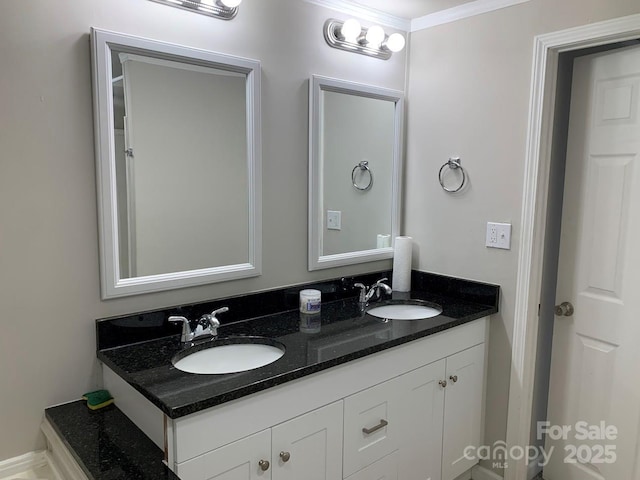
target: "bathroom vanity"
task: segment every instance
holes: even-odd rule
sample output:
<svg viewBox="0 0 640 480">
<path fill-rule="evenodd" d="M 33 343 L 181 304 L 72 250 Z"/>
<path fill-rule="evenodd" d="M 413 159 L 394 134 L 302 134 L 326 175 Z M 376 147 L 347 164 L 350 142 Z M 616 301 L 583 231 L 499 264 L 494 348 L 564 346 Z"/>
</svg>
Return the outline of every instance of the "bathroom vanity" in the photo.
<svg viewBox="0 0 640 480">
<path fill-rule="evenodd" d="M 144 342 L 99 349 L 98 356 L 103 363 L 104 383 L 116 399 L 117 406 L 164 451 L 166 461 L 182 480 L 247 478 L 252 479 L 412 479 L 423 478 L 452 480 L 466 473 L 477 461 L 464 457 L 465 447 L 481 445 L 483 425 L 486 345 L 488 341 L 488 315 L 497 312 L 497 287 L 467 282 L 467 291 L 494 291 L 493 304 L 469 301 L 474 294 L 449 297 L 443 289 L 416 289 L 410 296 L 440 304 L 444 313 L 431 319 L 402 321 L 378 319 L 363 312 L 354 297 L 324 302 L 318 318 L 301 315 L 296 309 L 224 324 L 220 328 L 219 337 L 262 336 L 276 340 L 285 346 L 285 354 L 275 362 L 255 370 L 224 375 L 200 375 L 181 372 L 170 361 L 181 349 L 179 334 Z M 123 318 L 98 321 L 98 334 L 118 325 L 127 324 Z"/>
</svg>

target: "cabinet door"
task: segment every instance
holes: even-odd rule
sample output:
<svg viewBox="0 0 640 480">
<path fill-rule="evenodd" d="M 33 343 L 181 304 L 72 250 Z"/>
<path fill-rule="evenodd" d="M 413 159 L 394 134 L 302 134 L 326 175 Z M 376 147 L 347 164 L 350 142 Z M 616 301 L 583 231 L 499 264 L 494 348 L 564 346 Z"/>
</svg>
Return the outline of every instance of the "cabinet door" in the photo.
<svg viewBox="0 0 640 480">
<path fill-rule="evenodd" d="M 371 464 L 399 448 L 399 437 L 401 433 L 399 400 L 401 396 L 401 384 L 398 377 L 385 382 L 345 398 L 344 403 L 344 476 L 346 477 Z"/>
<path fill-rule="evenodd" d="M 463 351 L 451 356 L 446 359 L 446 374 L 447 386 L 445 390 L 445 402 L 443 450 L 442 480 L 452 480 L 473 466 L 477 461 L 465 458 L 464 451 L 467 446 L 479 446 L 482 440 L 481 435 L 482 410 L 483 402 L 484 364 L 485 352 L 484 343 Z"/>
<path fill-rule="evenodd" d="M 403 480 L 429 479 L 434 480 L 439 480 L 441 476 L 443 420 L 445 393 L 445 388 L 440 384 L 445 378 L 445 359 L 420 368 L 401 376 L 403 396 L 402 403 L 402 441 L 401 439 L 399 478 Z"/>
<path fill-rule="evenodd" d="M 339 401 L 326 406 L 276 426 L 272 428 L 272 438 L 273 480 L 340 480 L 342 476 L 342 436 L 343 402 Z"/>
<path fill-rule="evenodd" d="M 271 462 L 271 431 L 268 429 L 227 445 L 177 465 L 177 474 L 181 480 L 270 480 L 272 471 Z"/>
<path fill-rule="evenodd" d="M 398 474 L 399 468 L 399 453 L 397 451 L 375 462 L 349 477 L 345 480 L 397 480 L 400 478 Z M 417 476 L 414 480 L 418 478 Z"/>
</svg>

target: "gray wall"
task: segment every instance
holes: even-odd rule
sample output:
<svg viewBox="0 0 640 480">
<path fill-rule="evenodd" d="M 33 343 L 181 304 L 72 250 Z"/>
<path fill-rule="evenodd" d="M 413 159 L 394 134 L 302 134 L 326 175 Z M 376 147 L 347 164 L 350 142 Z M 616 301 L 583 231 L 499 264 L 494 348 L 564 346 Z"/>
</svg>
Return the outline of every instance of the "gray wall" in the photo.
<svg viewBox="0 0 640 480">
<path fill-rule="evenodd" d="M 318 74 L 403 90 L 405 85 L 405 55 L 400 53 L 387 62 L 327 47 L 321 32 L 327 17 L 345 18 L 339 14 L 299 0 L 244 0 L 234 21 L 225 22 L 144 0 L 29 0 L 0 3 L 0 214 L 0 460 L 45 447 L 38 428 L 46 406 L 79 398 L 81 394 L 99 385 L 95 348 L 94 320 L 98 318 L 265 289 L 307 281 L 391 267 L 390 261 L 309 273 L 307 269 L 308 77 Z M 251 279 L 107 301 L 100 301 L 89 35 L 91 26 L 257 59 L 262 62 L 263 176 L 263 276 Z"/>
<path fill-rule="evenodd" d="M 496 283 L 502 286 L 500 313 L 492 317 L 491 328 L 485 442 L 489 444 L 505 438 L 508 400 L 517 264 L 529 104 L 533 42 L 535 35 L 640 12 L 640 4 L 635 0 L 532 0 L 527 3 L 413 33 L 411 43 L 408 96 L 407 145 L 404 233 L 412 236 L 419 247 L 415 267 L 424 270 Z M 460 155 L 469 174 L 470 186 L 463 195 L 448 195 L 440 188 L 437 178 L 438 169 L 451 155 Z M 486 221 L 509 222 L 513 223 L 511 251 L 487 249 L 484 245 Z"/>
</svg>

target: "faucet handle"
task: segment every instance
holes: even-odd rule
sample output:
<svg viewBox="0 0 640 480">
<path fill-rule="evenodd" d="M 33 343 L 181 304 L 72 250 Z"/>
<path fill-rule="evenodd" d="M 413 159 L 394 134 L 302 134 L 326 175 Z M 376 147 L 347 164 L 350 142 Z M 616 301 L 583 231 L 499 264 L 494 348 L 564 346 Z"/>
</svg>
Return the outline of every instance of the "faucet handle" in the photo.
<svg viewBox="0 0 640 480">
<path fill-rule="evenodd" d="M 202 319 L 206 321 L 214 331 L 215 336 L 215 329 L 220 326 L 220 322 L 217 318 L 217 315 L 229 311 L 229 307 L 224 306 L 213 311 L 209 314 L 203 315 Z"/>
<path fill-rule="evenodd" d="M 364 303 L 366 302 L 367 288 L 363 283 L 355 283 L 353 288 L 360 288 L 359 301 L 359 303 Z"/>
<path fill-rule="evenodd" d="M 190 322 L 186 317 L 182 316 L 170 316 L 168 319 L 169 322 L 177 323 L 182 321 L 182 334 L 181 341 L 188 341 L 188 337 L 192 334 Z"/>
<path fill-rule="evenodd" d="M 219 314 L 224 313 L 229 311 L 229 307 L 225 307 L 227 306 L 223 307 L 222 307 L 215 310 L 210 314 L 214 317 L 215 317 Z"/>
<path fill-rule="evenodd" d="M 388 281 L 388 279 L 389 278 L 385 277 L 381 279 L 380 278 L 377 282 L 376 280 L 376 285 L 380 284 L 380 283 Z"/>
</svg>

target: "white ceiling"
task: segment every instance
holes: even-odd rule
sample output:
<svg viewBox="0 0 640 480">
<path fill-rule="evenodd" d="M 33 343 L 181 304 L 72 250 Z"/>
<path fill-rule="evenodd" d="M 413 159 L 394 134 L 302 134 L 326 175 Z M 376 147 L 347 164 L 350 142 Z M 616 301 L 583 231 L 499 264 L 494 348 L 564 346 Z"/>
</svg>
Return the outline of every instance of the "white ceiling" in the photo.
<svg viewBox="0 0 640 480">
<path fill-rule="evenodd" d="M 406 19 L 413 19 L 422 17 L 435 12 L 452 8 L 467 3 L 472 0 L 348 0 L 346 3 L 356 4 L 371 9 L 376 10 L 398 17 Z"/>
</svg>

